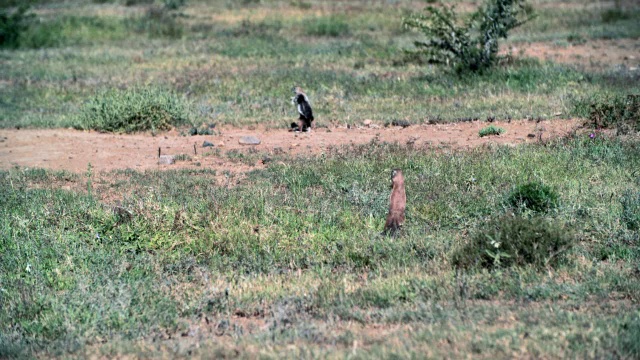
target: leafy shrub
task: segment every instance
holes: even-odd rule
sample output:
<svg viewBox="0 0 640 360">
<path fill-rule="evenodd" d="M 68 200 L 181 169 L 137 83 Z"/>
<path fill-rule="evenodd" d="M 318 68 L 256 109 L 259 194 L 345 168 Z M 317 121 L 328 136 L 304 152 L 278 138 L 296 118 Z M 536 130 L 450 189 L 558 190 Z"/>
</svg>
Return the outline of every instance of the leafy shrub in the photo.
<svg viewBox="0 0 640 360">
<path fill-rule="evenodd" d="M 0 48 L 18 48 L 20 45 L 20 40 L 21 34 L 27 30 L 34 17 L 34 15 L 28 12 L 28 6 L 20 6 L 19 8 L 11 12 L 8 10 L 0 12 Z"/>
<path fill-rule="evenodd" d="M 538 212 L 545 212 L 550 209 L 556 207 L 558 202 L 558 195 L 548 186 L 538 182 L 532 182 L 518 186 L 512 191 L 508 198 L 508 202 L 512 207 L 523 208 Z"/>
<path fill-rule="evenodd" d="M 336 37 L 348 35 L 350 31 L 349 25 L 348 24 L 344 17 L 332 15 L 332 16 L 312 18 L 305 21 L 305 34 L 311 36 L 317 36 Z"/>
<path fill-rule="evenodd" d="M 627 191 L 623 195 L 621 200 L 622 208 L 622 213 L 621 218 L 622 222 L 628 229 L 633 231 L 640 230 L 640 192 Z"/>
<path fill-rule="evenodd" d="M 489 223 L 484 229 L 477 231 L 468 244 L 454 254 L 453 261 L 457 267 L 470 267 L 478 265 L 484 268 L 532 265 L 538 268 L 543 268 L 547 266 L 557 266 L 563 259 L 563 254 L 574 244 L 574 235 L 559 223 L 548 221 L 538 216 L 530 218 L 521 216 L 504 216 Z"/>
<path fill-rule="evenodd" d="M 101 92 L 84 104 L 77 119 L 75 127 L 81 129 L 91 129 L 103 132 L 129 133 L 138 131 L 153 130 L 167 130 L 174 126 L 186 123 L 188 119 L 187 105 L 173 93 L 161 89 L 145 87 L 122 90 L 116 89 L 111 89 Z"/>
<path fill-rule="evenodd" d="M 407 52 L 417 58 L 427 57 L 427 62 L 452 66 L 461 71 L 478 71 L 491 67 L 496 63 L 499 47 L 498 40 L 508 37 L 508 32 L 533 18 L 533 9 L 523 0 L 488 0 L 475 12 L 465 24 L 460 22 L 453 6 L 448 6 L 443 4 L 439 7 L 428 6 L 425 14 L 417 14 L 402 20 L 405 27 L 419 30 L 427 37 L 426 41 L 414 41 L 417 50 Z"/>
<path fill-rule="evenodd" d="M 505 132 L 506 130 L 502 128 L 494 126 L 495 125 L 491 125 L 489 126 L 484 128 L 479 131 L 479 136 L 482 137 L 492 135 L 499 135 Z"/>
</svg>

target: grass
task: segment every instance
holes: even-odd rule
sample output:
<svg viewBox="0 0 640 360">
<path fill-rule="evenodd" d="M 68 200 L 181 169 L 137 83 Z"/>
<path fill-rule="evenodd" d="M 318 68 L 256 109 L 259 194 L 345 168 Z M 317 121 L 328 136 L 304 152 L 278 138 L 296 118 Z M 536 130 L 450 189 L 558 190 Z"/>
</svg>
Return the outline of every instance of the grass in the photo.
<svg viewBox="0 0 640 360">
<path fill-rule="evenodd" d="M 194 105 L 197 123 L 214 120 L 220 124 L 243 125 L 262 123 L 271 126 L 286 126 L 290 121 L 282 120 L 295 116 L 295 109 L 289 104 L 288 91 L 294 83 L 303 86 L 313 101 L 318 123 L 356 123 L 371 118 L 382 123 L 400 118 L 423 124 L 431 119 L 450 121 L 460 118 L 549 118 L 581 115 L 575 105 L 605 92 L 617 97 L 639 92 L 635 72 L 604 68 L 598 73 L 585 73 L 581 68 L 523 59 L 502 63 L 496 70 L 483 75 L 461 78 L 431 66 L 406 63 L 403 53 L 420 35 L 401 28 L 401 18 L 409 9 L 403 5 L 380 8 L 378 4 L 368 9 L 364 2 L 354 2 L 346 9 L 343 4 L 311 3 L 311 7 L 292 7 L 290 3 L 274 2 L 238 4 L 229 7 L 221 0 L 215 6 L 193 1 L 175 11 L 147 5 L 126 7 L 118 3 L 43 4 L 33 9 L 39 20 L 25 35 L 25 48 L 2 51 L 3 71 L 0 80 L 11 85 L 0 88 L 0 127 L 67 127 L 73 125 L 74 115 L 93 94 L 103 89 L 154 85 L 172 89 L 182 94 Z M 637 10 L 630 9 L 622 20 L 603 22 L 601 15 L 606 9 L 576 5 L 558 10 L 534 1 L 539 17 L 517 30 L 505 46 L 524 46 L 522 42 L 563 39 L 579 33 L 585 44 L 602 36 L 591 35 L 599 30 L 618 38 L 635 38 L 638 34 Z"/>
<path fill-rule="evenodd" d="M 479 136 L 482 137 L 493 135 L 499 135 L 507 131 L 503 128 L 494 126 L 495 125 L 491 125 L 486 127 L 479 130 Z"/>
<path fill-rule="evenodd" d="M 15 169 L 1 173 L 0 242 L 0 280 L 4 305 L 0 312 L 0 350 L 4 356 L 45 353 L 82 355 L 99 349 L 107 354 L 137 353 L 146 342 L 157 352 L 206 354 L 208 350 L 232 351 L 234 345 L 249 357 L 258 354 L 256 346 L 270 344 L 266 354 L 281 354 L 292 343 L 304 354 L 349 352 L 357 340 L 364 355 L 380 351 L 405 355 L 433 343 L 433 354 L 463 354 L 470 351 L 493 356 L 522 348 L 525 354 L 544 356 L 633 353 L 638 317 L 631 309 L 640 295 L 640 283 L 630 274 L 638 270 L 637 234 L 624 225 L 625 207 L 610 198 L 640 189 L 626 180 L 640 164 L 636 142 L 585 138 L 559 141 L 545 146 L 502 147 L 468 152 L 430 151 L 377 143 L 335 150 L 323 157 L 276 161 L 267 169 L 253 171 L 231 188 L 215 185 L 215 174 L 205 169 L 140 173 L 131 170 L 79 175 L 41 170 Z M 495 271 L 472 269 L 457 272 L 452 262 L 455 252 L 471 238 L 468 229 L 481 229 L 488 219 L 499 219 L 508 209 L 503 207 L 512 185 L 533 178 L 557 189 L 562 201 L 550 216 L 573 230 L 578 241 L 562 263 L 542 271 L 526 265 Z M 404 236 L 393 241 L 380 236 L 386 212 L 388 169 L 401 165 L 407 177 L 408 215 Z M 393 338 L 407 338 L 405 345 L 396 346 L 375 337 L 386 332 Z M 225 335 L 222 343 L 211 341 L 209 331 Z M 447 337 L 452 345 L 435 345 Z M 586 325 L 595 330 L 586 334 L 580 330 Z M 369 327 L 379 328 L 383 333 L 368 332 Z M 404 326 L 417 326 L 409 334 Z M 549 331 L 564 334 L 550 338 Z M 72 190 L 59 189 L 63 183 Z M 363 324 L 355 329 L 350 322 Z"/>
<path fill-rule="evenodd" d="M 242 174 L 205 169 L 137 172 L 132 170 L 74 173 L 18 167 L 0 173 L 0 358 L 65 357 L 259 357 L 464 358 L 638 358 L 640 284 L 638 140 L 633 136 L 614 138 L 600 132 L 593 137 L 578 135 L 541 144 L 458 150 L 379 143 L 331 149 L 321 156 L 292 158 L 286 154 L 270 154 L 267 168 Z M 402 54 L 418 36 L 401 27 L 401 18 L 414 8 L 415 2 L 228 0 L 175 2 L 177 9 L 159 11 L 145 0 L 63 2 L 32 0 L 37 20 L 24 35 L 22 47 L 0 50 L 0 127 L 76 127 L 127 132 L 185 124 L 184 134 L 219 131 L 218 125 L 286 126 L 296 115 L 289 101 L 291 85 L 302 85 L 313 102 L 318 125 L 356 123 L 369 118 L 383 123 L 403 119 L 415 125 L 436 119 L 446 122 L 461 118 L 588 118 L 593 113 L 614 126 L 620 113 L 634 115 L 636 106 L 618 106 L 640 90 L 636 72 L 612 67 L 567 66 L 524 58 L 504 59 L 495 70 L 462 78 L 427 64 L 408 63 Z M 538 216 L 522 206 L 517 216 L 564 229 L 572 241 L 557 263 L 544 256 L 494 267 L 498 253 L 492 250 L 486 267 L 456 267 L 456 256 L 482 234 L 504 235 L 504 221 L 515 210 L 509 201 L 519 183 L 548 185 L 554 205 Z M 564 1 L 561 7 L 546 0 L 532 0 L 539 17 L 517 29 L 505 45 L 523 47 L 529 42 L 570 40 L 588 46 L 597 39 L 636 39 L 640 33 L 637 6 L 621 12 L 596 2 Z M 402 168 L 406 176 L 407 217 L 402 236 L 392 241 L 380 235 L 388 207 L 388 175 L 392 168 Z M 266 155 L 259 152 L 224 151 L 217 147 L 207 154 L 250 166 Z M 179 161 L 192 161 L 190 155 L 179 154 Z M 457 2 L 465 12 L 469 2 Z"/>
</svg>

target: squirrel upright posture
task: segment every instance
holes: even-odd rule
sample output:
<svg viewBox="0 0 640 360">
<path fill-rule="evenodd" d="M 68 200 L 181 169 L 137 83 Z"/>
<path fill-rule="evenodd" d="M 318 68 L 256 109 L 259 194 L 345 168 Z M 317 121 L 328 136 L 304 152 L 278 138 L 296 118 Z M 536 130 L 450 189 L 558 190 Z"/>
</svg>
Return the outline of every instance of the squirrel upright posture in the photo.
<svg viewBox="0 0 640 360">
<path fill-rule="evenodd" d="M 406 197 L 404 179 L 402 171 L 399 169 L 394 169 L 391 176 L 392 184 L 392 190 L 390 200 L 389 212 L 387 218 L 384 229 L 384 234 L 390 234 L 395 235 L 402 225 L 405 219 Z"/>
</svg>

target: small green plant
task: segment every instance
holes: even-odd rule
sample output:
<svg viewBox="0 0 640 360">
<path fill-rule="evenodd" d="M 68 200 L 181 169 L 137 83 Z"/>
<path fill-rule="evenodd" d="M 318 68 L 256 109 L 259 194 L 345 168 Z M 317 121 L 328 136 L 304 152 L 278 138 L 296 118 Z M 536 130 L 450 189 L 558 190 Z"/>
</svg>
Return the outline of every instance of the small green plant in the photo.
<svg viewBox="0 0 640 360">
<path fill-rule="evenodd" d="M 635 231 L 640 230 L 640 192 L 626 191 L 623 195 L 621 199 L 622 210 L 621 219 L 622 223 L 630 230 Z"/>
<path fill-rule="evenodd" d="M 509 31 L 523 24 L 533 18 L 533 9 L 523 0 L 488 0 L 464 23 L 459 20 L 453 6 L 442 5 L 438 7 L 430 6 L 426 7 L 426 14 L 418 14 L 402 19 L 405 27 L 421 31 L 427 37 L 426 41 L 419 41 L 413 42 L 417 50 L 407 52 L 414 58 L 426 58 L 427 62 L 452 66 L 459 71 L 479 71 L 493 66 L 497 61 L 497 56 L 499 48 L 498 40 L 507 38 Z"/>
<path fill-rule="evenodd" d="M 558 200 L 558 196 L 550 187 L 539 182 L 532 182 L 517 186 L 510 194 L 507 201 L 509 205 L 518 208 L 531 210 L 537 212 L 545 212 L 557 206 Z"/>
<path fill-rule="evenodd" d="M 81 129 L 91 129 L 105 132 L 128 133 L 149 130 L 167 130 L 174 126 L 186 123 L 188 118 L 188 107 L 186 103 L 171 92 L 156 88 L 147 87 L 122 90 L 116 89 L 110 89 L 99 93 L 84 104 L 76 121 L 75 127 Z"/>
<path fill-rule="evenodd" d="M 506 130 L 500 127 L 497 127 L 493 125 L 490 125 L 490 126 L 483 128 L 479 131 L 479 136 L 482 137 L 492 135 L 498 135 L 502 134 L 506 132 Z"/>
<path fill-rule="evenodd" d="M 529 218 L 521 216 L 504 216 L 491 222 L 484 228 L 476 232 L 467 245 L 455 253 L 453 260 L 455 265 L 459 267 L 470 267 L 478 265 L 484 268 L 519 266 L 532 265 L 539 269 L 549 266 L 556 266 L 562 261 L 564 253 L 573 245 L 574 238 L 570 231 L 560 224 L 555 222 L 551 222 L 539 216 Z"/>
<path fill-rule="evenodd" d="M 350 30 L 348 22 L 342 16 L 332 15 L 325 17 L 317 17 L 305 21 L 305 27 L 304 31 L 306 35 L 322 37 L 337 37 L 349 35 Z"/>
<path fill-rule="evenodd" d="M 33 21 L 34 15 L 29 12 L 29 6 L 21 6 L 12 11 L 6 10 L 0 11 L 0 48 L 18 48 L 20 45 L 20 36 L 29 28 L 29 24 Z"/>
</svg>

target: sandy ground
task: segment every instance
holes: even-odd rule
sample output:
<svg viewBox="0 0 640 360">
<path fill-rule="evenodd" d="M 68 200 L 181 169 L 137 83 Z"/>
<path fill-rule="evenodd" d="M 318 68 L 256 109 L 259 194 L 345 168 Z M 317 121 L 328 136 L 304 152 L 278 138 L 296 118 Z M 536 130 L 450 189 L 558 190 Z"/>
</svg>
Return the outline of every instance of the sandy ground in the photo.
<svg viewBox="0 0 640 360">
<path fill-rule="evenodd" d="M 553 120 L 540 122 L 522 120 L 509 122 L 493 122 L 497 126 L 506 129 L 506 134 L 479 138 L 478 131 L 489 124 L 483 121 L 436 125 L 413 125 L 406 128 L 366 126 L 325 128 L 314 129 L 311 133 L 292 133 L 284 129 L 246 128 L 223 128 L 218 130 L 222 134 L 213 136 L 181 136 L 177 130 L 152 136 L 148 133 L 121 135 L 63 129 L 0 129 L 0 169 L 8 169 L 16 166 L 85 172 L 90 164 L 95 172 L 129 168 L 137 170 L 187 168 L 208 168 L 238 172 L 262 166 L 260 159 L 254 164 L 240 164 L 226 156 L 228 151 L 255 151 L 266 154 L 281 152 L 296 154 L 319 154 L 331 147 L 352 144 L 363 144 L 375 140 L 405 144 L 410 143 L 416 146 L 445 146 L 459 148 L 470 148 L 490 143 L 505 144 L 516 144 L 544 140 L 569 133 L 580 125 L 580 120 Z M 179 161 L 172 165 L 158 165 L 158 151 L 160 147 L 162 154 L 173 155 L 189 154 L 190 161 Z M 239 138 L 246 135 L 252 135 L 261 139 L 261 144 L 253 146 L 239 144 Z M 202 148 L 204 140 L 214 143 L 214 147 Z"/>
</svg>

